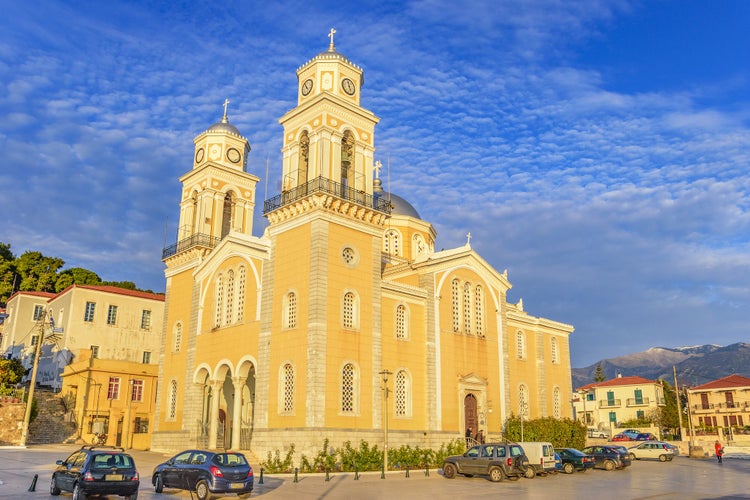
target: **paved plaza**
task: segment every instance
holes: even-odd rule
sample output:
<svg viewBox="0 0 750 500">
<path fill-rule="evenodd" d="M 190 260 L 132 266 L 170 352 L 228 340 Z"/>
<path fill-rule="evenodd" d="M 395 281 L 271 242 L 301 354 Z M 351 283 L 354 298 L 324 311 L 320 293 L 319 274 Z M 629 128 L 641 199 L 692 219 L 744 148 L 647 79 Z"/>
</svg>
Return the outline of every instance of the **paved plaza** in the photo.
<svg viewBox="0 0 750 500">
<path fill-rule="evenodd" d="M 750 460 L 727 458 L 721 466 L 711 459 L 689 459 L 681 455 L 670 462 L 636 461 L 627 470 L 608 472 L 596 470 L 569 475 L 559 474 L 550 476 L 493 483 L 482 477 L 445 479 L 438 470 L 432 469 L 427 477 L 423 470 L 413 470 L 407 479 L 405 472 L 389 472 L 384 480 L 379 473 L 364 473 L 355 481 L 353 473 L 332 473 L 327 482 L 324 474 L 301 474 L 297 483 L 288 475 L 264 475 L 264 484 L 259 485 L 259 466 L 255 465 L 256 487 L 251 496 L 272 499 L 384 499 L 497 498 L 500 494 L 504 497 L 528 498 L 583 499 L 600 498 L 608 500 L 619 499 L 750 499 Z M 64 458 L 78 447 L 71 445 L 45 445 L 20 449 L 8 448 L 0 449 L 0 499 L 70 499 L 70 493 L 53 498 L 48 491 L 49 479 L 55 460 Z M 178 500 L 191 498 L 190 492 L 168 489 L 162 494 L 155 494 L 150 483 L 152 467 L 169 457 L 153 452 L 131 451 L 141 475 L 140 499 Z M 28 492 L 35 473 L 38 477 L 35 491 Z"/>
</svg>

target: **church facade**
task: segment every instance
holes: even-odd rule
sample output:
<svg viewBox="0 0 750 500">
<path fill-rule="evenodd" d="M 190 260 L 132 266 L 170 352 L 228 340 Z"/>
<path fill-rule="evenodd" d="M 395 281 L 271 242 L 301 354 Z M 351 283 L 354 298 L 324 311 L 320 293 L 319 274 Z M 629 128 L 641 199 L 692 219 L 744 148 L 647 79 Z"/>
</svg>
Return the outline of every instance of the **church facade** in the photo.
<svg viewBox="0 0 750 500">
<path fill-rule="evenodd" d="M 164 249 L 166 285 L 165 315 L 152 450 L 163 451 L 200 447 L 251 450 L 260 457 L 294 443 L 299 453 L 315 454 L 327 437 L 333 447 L 363 439 L 382 448 L 385 426 L 390 448 L 406 445 L 435 448 L 464 434 L 467 428 L 498 438 L 507 416 L 571 418 L 570 325 L 529 315 L 522 306 L 505 300 L 511 285 L 506 272 L 498 272 L 467 244 L 453 249 L 435 251 L 436 230 L 406 200 L 383 190 L 375 154 L 374 132 L 379 118 L 359 104 L 364 72 L 334 48 L 332 33 L 329 48 L 298 68 L 298 103 L 279 120 L 283 128 L 281 192 L 256 208 L 257 176 L 248 171 L 249 141 L 227 120 L 226 103 L 223 119 L 196 137 L 192 169 L 181 177 L 182 189 L 177 243 Z M 261 237 L 253 236 L 253 214 L 261 208 L 269 224 Z"/>
</svg>

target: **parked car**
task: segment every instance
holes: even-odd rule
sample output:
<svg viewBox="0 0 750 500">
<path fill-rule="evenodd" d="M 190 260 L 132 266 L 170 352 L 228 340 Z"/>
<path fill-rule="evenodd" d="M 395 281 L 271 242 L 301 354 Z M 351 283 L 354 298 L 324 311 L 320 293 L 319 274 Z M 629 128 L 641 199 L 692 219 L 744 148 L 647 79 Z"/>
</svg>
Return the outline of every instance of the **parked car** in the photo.
<svg viewBox="0 0 750 500">
<path fill-rule="evenodd" d="M 559 455 L 562 461 L 562 471 L 568 474 L 572 473 L 577 470 L 583 472 L 595 466 L 595 458 L 580 451 L 574 448 L 560 448 L 555 450 Z"/>
<path fill-rule="evenodd" d="M 642 432 L 636 429 L 626 429 L 620 432 L 620 433 L 625 435 L 631 438 L 631 440 L 635 440 L 636 436 Z"/>
<path fill-rule="evenodd" d="M 632 441 L 633 439 L 628 435 L 623 433 L 619 433 L 612 437 L 610 441 L 615 442 L 628 441 Z"/>
<path fill-rule="evenodd" d="M 670 443 L 665 443 L 672 451 L 673 452 L 673 456 L 678 456 L 680 453 L 680 451 L 679 447 Z"/>
<path fill-rule="evenodd" d="M 650 433 L 639 433 L 635 438 L 636 441 L 642 441 L 657 440 L 656 436 Z"/>
<path fill-rule="evenodd" d="M 552 444 L 548 442 L 517 442 L 523 449 L 524 453 L 528 459 L 530 466 L 533 467 L 536 474 L 543 474 L 555 471 L 555 465 L 554 448 Z"/>
<path fill-rule="evenodd" d="M 462 455 L 450 456 L 445 458 L 443 465 L 443 474 L 446 479 L 453 479 L 458 473 L 470 478 L 475 475 L 486 475 L 494 482 L 503 481 L 506 477 L 515 480 L 523 476 L 533 478 L 535 474 L 534 470 L 530 465 L 522 447 L 516 443 L 489 443 L 473 446 Z"/>
<path fill-rule="evenodd" d="M 563 466 L 562 459 L 560 455 L 556 450 L 554 454 L 555 460 L 555 466 L 554 473 L 562 472 L 563 470 Z"/>
<path fill-rule="evenodd" d="M 61 491 L 70 491 L 73 495 L 73 500 L 82 500 L 88 495 L 117 495 L 126 497 L 132 500 L 136 500 L 140 483 L 139 476 L 133 457 L 125 453 L 123 449 L 109 446 L 84 446 L 64 460 L 56 460 L 57 467 L 52 474 L 49 491 L 52 496 L 60 495 Z"/>
<path fill-rule="evenodd" d="M 674 453 L 667 443 L 656 441 L 647 441 L 628 449 L 631 459 L 635 460 L 646 459 L 657 459 L 662 462 L 670 461 L 674 458 Z"/>
<path fill-rule="evenodd" d="M 165 462 L 155 467 L 152 474 L 152 484 L 156 493 L 161 493 L 164 488 L 174 488 L 195 491 L 198 500 L 206 500 L 213 494 L 236 494 L 241 498 L 248 498 L 253 488 L 253 470 L 243 454 L 236 452 L 216 452 L 201 450 L 186 450 L 179 453 Z"/>
<path fill-rule="evenodd" d="M 608 429 L 598 429 L 594 427 L 590 427 L 587 429 L 588 437 L 593 438 L 597 438 L 606 439 L 611 436 L 611 431 Z"/>
<path fill-rule="evenodd" d="M 621 455 L 621 459 L 625 467 L 630 466 L 632 463 L 628 449 L 622 445 L 608 444 L 607 447 L 615 450 Z"/>
<path fill-rule="evenodd" d="M 630 465 L 630 460 L 627 451 L 624 455 L 615 448 L 607 446 L 590 446 L 581 450 L 584 454 L 591 455 L 595 460 L 595 468 L 600 468 L 609 471 L 617 469 L 622 469 Z"/>
</svg>

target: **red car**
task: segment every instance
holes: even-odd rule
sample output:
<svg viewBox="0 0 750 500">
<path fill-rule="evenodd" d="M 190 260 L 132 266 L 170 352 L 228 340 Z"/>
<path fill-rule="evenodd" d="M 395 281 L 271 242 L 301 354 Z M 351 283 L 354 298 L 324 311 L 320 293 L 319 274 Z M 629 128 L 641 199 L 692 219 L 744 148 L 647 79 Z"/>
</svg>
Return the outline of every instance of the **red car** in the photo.
<svg viewBox="0 0 750 500">
<path fill-rule="evenodd" d="M 620 433 L 612 437 L 611 441 L 615 442 L 618 441 L 632 441 L 633 439 L 627 435 L 625 434 Z"/>
</svg>

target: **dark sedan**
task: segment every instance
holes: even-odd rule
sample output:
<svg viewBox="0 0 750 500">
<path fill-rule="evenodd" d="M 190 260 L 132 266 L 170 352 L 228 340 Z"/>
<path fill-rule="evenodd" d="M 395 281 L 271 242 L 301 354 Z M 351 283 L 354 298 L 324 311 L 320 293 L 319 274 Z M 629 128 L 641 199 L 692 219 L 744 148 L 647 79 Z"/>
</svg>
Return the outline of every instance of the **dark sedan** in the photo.
<svg viewBox="0 0 750 500">
<path fill-rule="evenodd" d="M 631 462 L 627 453 L 623 454 L 618 450 L 613 447 L 607 446 L 589 446 L 580 451 L 584 453 L 593 456 L 595 460 L 595 468 L 600 468 L 609 471 L 617 469 L 622 469 L 631 464 Z"/>
<path fill-rule="evenodd" d="M 234 452 L 214 452 L 202 450 L 186 450 L 173 457 L 166 462 L 156 466 L 152 475 L 152 483 L 156 493 L 161 493 L 164 488 L 176 488 L 196 492 L 196 497 L 200 500 L 206 500 L 214 494 L 236 494 L 241 498 L 248 498 L 253 488 L 253 471 L 243 454 Z"/>
<path fill-rule="evenodd" d="M 580 451 L 574 448 L 560 448 L 555 450 L 560 456 L 562 463 L 562 471 L 568 474 L 572 473 L 577 470 L 583 472 L 595 466 L 595 458 Z"/>
<path fill-rule="evenodd" d="M 132 457 L 121 448 L 106 446 L 84 446 L 64 460 L 56 460 L 57 466 L 51 477 L 49 491 L 51 496 L 58 496 L 63 491 L 70 491 L 73 495 L 73 500 L 82 500 L 88 495 L 119 495 L 133 500 L 137 499 L 139 486 L 139 475 Z"/>
</svg>

